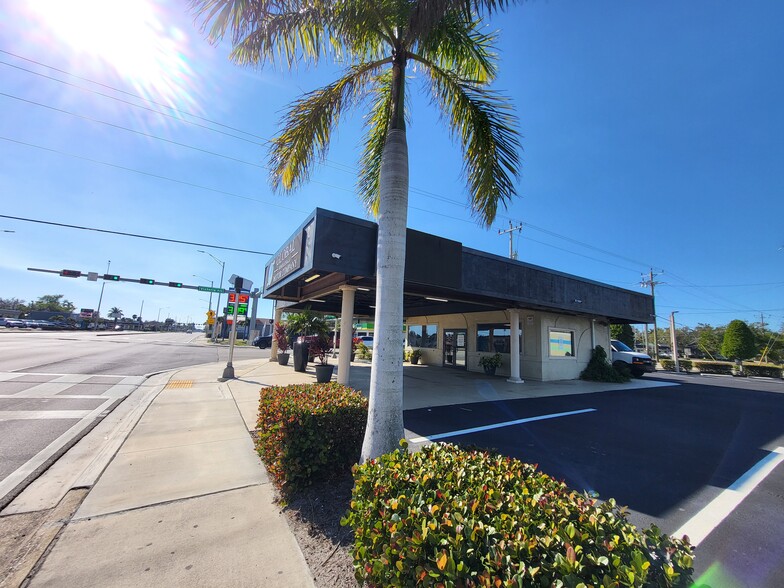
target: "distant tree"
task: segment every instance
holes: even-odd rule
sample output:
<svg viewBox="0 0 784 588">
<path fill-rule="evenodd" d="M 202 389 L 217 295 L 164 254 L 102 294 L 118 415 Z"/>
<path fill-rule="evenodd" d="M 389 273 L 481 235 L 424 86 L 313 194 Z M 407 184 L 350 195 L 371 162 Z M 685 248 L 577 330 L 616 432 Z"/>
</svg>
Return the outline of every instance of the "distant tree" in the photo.
<svg viewBox="0 0 784 588">
<path fill-rule="evenodd" d="M 616 339 L 633 349 L 635 343 L 634 336 L 634 332 L 632 328 L 629 324 L 614 324 L 610 326 L 611 339 Z"/>
<path fill-rule="evenodd" d="M 109 312 L 109 316 L 114 319 L 114 325 L 116 328 L 118 319 L 122 317 L 123 313 L 121 309 L 115 306 L 111 308 Z"/>
<path fill-rule="evenodd" d="M 701 351 L 711 357 L 721 353 L 721 346 L 724 338 L 725 326 L 716 327 L 703 323 L 699 323 L 693 332 L 695 342 Z"/>
<path fill-rule="evenodd" d="M 721 349 L 721 353 L 728 358 L 734 360 L 741 360 L 753 357 L 757 354 L 757 349 L 754 334 L 745 322 L 738 320 L 734 320 L 727 325 Z"/>
<path fill-rule="evenodd" d="M 65 299 L 64 300 L 64 295 L 45 295 L 38 298 L 35 302 L 31 302 L 27 309 L 30 311 L 46 311 L 67 313 L 69 314 L 75 309 L 75 305 L 71 302 Z"/>
<path fill-rule="evenodd" d="M 25 310 L 25 304 L 23 300 L 16 298 L 0 298 L 0 308 L 14 310 Z"/>
</svg>

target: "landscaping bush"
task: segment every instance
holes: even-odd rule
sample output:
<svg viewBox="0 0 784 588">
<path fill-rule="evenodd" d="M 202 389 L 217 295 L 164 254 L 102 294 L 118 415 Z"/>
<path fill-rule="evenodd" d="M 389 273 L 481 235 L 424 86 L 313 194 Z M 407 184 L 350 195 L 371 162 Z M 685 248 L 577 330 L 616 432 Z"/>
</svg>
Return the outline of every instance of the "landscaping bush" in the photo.
<svg viewBox="0 0 784 588">
<path fill-rule="evenodd" d="M 630 381 L 630 373 L 628 368 L 623 372 L 613 367 L 607 360 L 607 354 L 602 346 L 598 345 L 592 350 L 591 358 L 586 368 L 580 373 L 580 379 L 592 381 L 620 383 Z"/>
<path fill-rule="evenodd" d="M 285 494 L 340 472 L 346 472 L 359 459 L 367 416 L 368 401 L 360 393 L 343 385 L 333 383 L 266 387 L 261 389 L 256 447 L 275 485 Z"/>
<path fill-rule="evenodd" d="M 733 364 L 724 362 L 715 362 L 702 361 L 693 363 L 700 373 L 732 375 L 733 371 Z"/>
<path fill-rule="evenodd" d="M 522 586 L 635 586 L 682 587 L 691 586 L 692 548 L 687 542 L 662 535 L 655 526 L 641 533 L 627 521 L 624 513 L 612 499 L 602 503 L 572 490 L 530 465 L 505 456 L 479 451 L 467 451 L 448 444 L 432 444 L 411 455 L 402 441 L 403 448 L 354 468 L 354 487 L 350 509 L 341 524 L 353 527 L 355 540 L 352 549 L 356 580 L 375 586 L 515 587 Z"/>
<path fill-rule="evenodd" d="M 662 368 L 663 369 L 669 371 L 675 371 L 675 361 L 671 359 L 662 359 L 658 361 Z M 692 370 L 693 364 L 692 360 L 679 360 L 679 367 L 681 371 L 685 371 L 687 372 Z"/>
<path fill-rule="evenodd" d="M 754 365 L 744 364 L 743 369 L 747 376 L 752 376 L 776 378 L 781 379 L 782 377 L 782 369 L 783 368 L 771 365 Z"/>
</svg>

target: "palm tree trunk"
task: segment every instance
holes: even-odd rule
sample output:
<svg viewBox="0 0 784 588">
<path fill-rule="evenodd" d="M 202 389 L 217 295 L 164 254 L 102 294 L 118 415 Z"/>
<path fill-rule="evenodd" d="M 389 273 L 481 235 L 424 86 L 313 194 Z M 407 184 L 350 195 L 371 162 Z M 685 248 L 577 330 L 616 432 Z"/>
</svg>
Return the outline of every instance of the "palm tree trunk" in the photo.
<svg viewBox="0 0 784 588">
<path fill-rule="evenodd" d="M 385 143 L 380 173 L 380 188 L 377 247 L 377 267 L 376 311 L 374 329 L 374 345 L 369 396 L 369 415 L 361 455 L 362 463 L 395 449 L 404 434 L 402 414 L 403 384 L 403 295 L 405 260 L 409 172 L 406 133 L 404 128 L 390 130 Z"/>
</svg>

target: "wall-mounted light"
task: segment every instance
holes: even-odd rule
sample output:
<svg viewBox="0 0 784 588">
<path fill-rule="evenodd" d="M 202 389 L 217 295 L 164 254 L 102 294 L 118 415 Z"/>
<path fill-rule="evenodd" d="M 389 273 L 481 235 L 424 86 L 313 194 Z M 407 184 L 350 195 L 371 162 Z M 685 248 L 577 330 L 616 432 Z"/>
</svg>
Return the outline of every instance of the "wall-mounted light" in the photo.
<svg viewBox="0 0 784 588">
<path fill-rule="evenodd" d="M 425 297 L 426 301 L 427 300 L 438 302 L 445 302 L 443 303 L 449 302 L 449 300 L 440 298 L 432 297 Z"/>
<path fill-rule="evenodd" d="M 333 252 L 331 255 L 331 257 L 338 260 L 342 258 L 341 254 Z"/>
<path fill-rule="evenodd" d="M 580 299 L 575 299 L 571 302 L 578 304 L 582 304 L 583 301 Z"/>
<path fill-rule="evenodd" d="M 322 276 L 319 274 L 315 274 L 305 279 L 305 283 L 309 283 L 317 279 Z"/>
<path fill-rule="evenodd" d="M 358 292 L 359 291 L 362 291 L 367 292 L 371 290 L 368 288 L 361 287 L 357 287 Z"/>
</svg>

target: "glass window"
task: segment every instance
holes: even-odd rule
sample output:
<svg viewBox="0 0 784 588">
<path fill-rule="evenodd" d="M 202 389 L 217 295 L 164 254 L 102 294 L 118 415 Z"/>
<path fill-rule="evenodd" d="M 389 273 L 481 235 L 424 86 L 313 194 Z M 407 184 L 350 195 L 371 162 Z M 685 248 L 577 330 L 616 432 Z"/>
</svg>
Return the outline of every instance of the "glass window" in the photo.
<svg viewBox="0 0 784 588">
<path fill-rule="evenodd" d="M 408 346 L 422 348 L 437 348 L 437 325 L 408 325 Z"/>
<path fill-rule="evenodd" d="M 551 357 L 570 357 L 574 356 L 574 332 L 572 331 L 551 329 L 549 331 L 549 353 Z"/>
<path fill-rule="evenodd" d="M 477 352 L 507 353 L 511 353 L 511 330 L 509 325 L 501 324 L 479 324 L 477 327 Z"/>
</svg>

